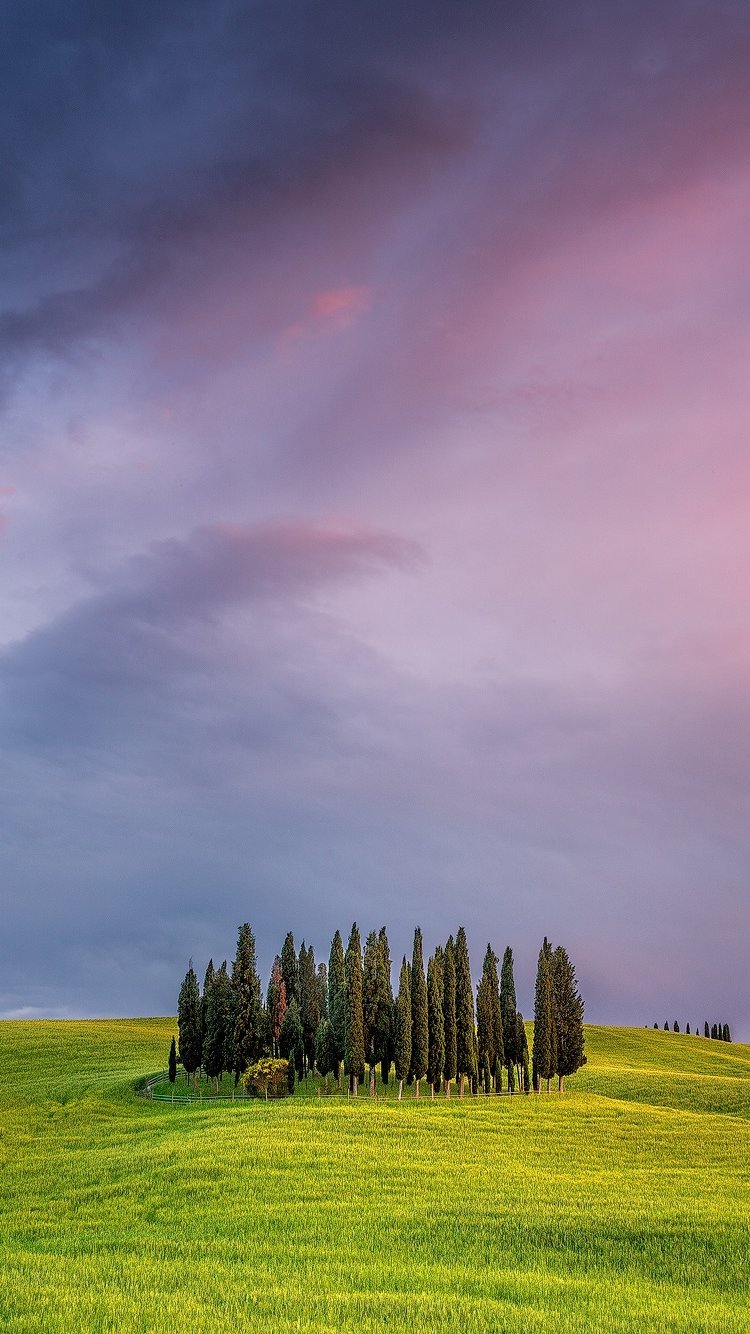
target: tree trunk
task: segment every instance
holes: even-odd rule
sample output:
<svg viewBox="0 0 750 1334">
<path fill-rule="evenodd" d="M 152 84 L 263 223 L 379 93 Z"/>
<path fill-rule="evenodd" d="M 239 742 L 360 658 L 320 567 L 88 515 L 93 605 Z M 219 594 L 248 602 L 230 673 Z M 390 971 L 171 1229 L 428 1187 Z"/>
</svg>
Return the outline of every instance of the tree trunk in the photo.
<svg viewBox="0 0 750 1334">
<path fill-rule="evenodd" d="M 445 1093 L 446 1099 L 450 1100 L 451 1092 L 451 1080 L 446 1078 L 445 1085 Z"/>
<path fill-rule="evenodd" d="M 374 1064 L 370 1066 L 370 1096 L 374 1098 L 375 1096 L 375 1068 Z"/>
<path fill-rule="evenodd" d="M 459 1098 L 463 1098 L 464 1094 L 466 1077 L 465 1073 L 460 1074 L 459 1094 Z"/>
<path fill-rule="evenodd" d="M 558 1092 L 560 1093 L 564 1091 L 564 1077 L 561 1073 L 558 1077 Z"/>
<path fill-rule="evenodd" d="M 401 1101 L 402 1099 L 403 1083 L 403 1079 L 399 1079 L 398 1100 Z"/>
<path fill-rule="evenodd" d="M 548 1076 L 546 1082 L 547 1086 L 546 1090 L 548 1094 L 550 1091 L 551 1080 L 551 1076 Z"/>
<path fill-rule="evenodd" d="M 354 1074 L 352 1078 L 353 1086 L 352 1092 L 354 1097 L 358 1096 L 358 1076 Z"/>
<path fill-rule="evenodd" d="M 419 1092 L 420 1080 L 418 1077 L 415 1081 L 415 1099 L 419 1099 Z"/>
<path fill-rule="evenodd" d="M 433 1081 L 430 1085 L 430 1096 L 431 1100 L 434 1100 L 435 1094 L 435 1086 Z"/>
</svg>

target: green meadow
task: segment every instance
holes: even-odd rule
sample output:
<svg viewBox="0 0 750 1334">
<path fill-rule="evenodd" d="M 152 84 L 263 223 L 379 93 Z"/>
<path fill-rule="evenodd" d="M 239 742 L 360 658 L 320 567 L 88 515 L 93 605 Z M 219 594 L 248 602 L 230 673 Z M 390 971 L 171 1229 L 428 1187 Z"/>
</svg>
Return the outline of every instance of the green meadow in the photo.
<svg viewBox="0 0 750 1334">
<path fill-rule="evenodd" d="M 543 1323 L 556 1330 L 750 1330 L 750 1048 L 653 1030 L 587 1028 L 588 1063 L 561 1097 L 415 1099 L 319 1097 L 313 1087 L 285 1101 L 173 1105 L 143 1100 L 134 1085 L 164 1067 L 174 1020 L 0 1023 L 0 1329 L 8 1331 L 145 1330 L 516 1330 Z"/>
</svg>

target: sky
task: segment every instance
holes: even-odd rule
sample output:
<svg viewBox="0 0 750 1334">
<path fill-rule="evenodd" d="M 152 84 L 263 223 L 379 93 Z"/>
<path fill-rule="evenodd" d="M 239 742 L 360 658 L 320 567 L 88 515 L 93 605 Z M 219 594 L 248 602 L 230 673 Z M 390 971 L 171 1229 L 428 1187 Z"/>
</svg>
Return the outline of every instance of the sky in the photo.
<svg viewBox="0 0 750 1334">
<path fill-rule="evenodd" d="M 723 1022 L 750 1041 L 750 630 L 746 611 L 750 554 L 750 8 L 745 0 L 355 3 L 40 2 L 4 5 L 0 75 L 0 728 L 0 1016 L 173 1014 L 185 967 L 233 956 L 239 923 L 252 923 L 264 980 L 288 929 L 327 959 L 332 932 L 387 927 L 396 962 L 421 924 L 427 951 L 464 924 L 477 973 L 486 945 L 514 947 L 519 1004 L 529 1015 L 542 936 L 568 948 L 592 1023 Z"/>
</svg>

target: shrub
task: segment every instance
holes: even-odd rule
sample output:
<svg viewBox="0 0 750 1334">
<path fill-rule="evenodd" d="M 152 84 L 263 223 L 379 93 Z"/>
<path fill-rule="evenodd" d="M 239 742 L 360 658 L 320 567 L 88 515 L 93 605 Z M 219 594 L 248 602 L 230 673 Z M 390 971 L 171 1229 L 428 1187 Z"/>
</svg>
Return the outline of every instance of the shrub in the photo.
<svg viewBox="0 0 750 1334">
<path fill-rule="evenodd" d="M 287 1060 L 280 1058 L 264 1057 L 249 1067 L 242 1077 L 240 1082 L 245 1089 L 253 1092 L 258 1096 L 269 1097 L 281 1097 L 290 1092 L 289 1083 L 289 1064 Z"/>
</svg>

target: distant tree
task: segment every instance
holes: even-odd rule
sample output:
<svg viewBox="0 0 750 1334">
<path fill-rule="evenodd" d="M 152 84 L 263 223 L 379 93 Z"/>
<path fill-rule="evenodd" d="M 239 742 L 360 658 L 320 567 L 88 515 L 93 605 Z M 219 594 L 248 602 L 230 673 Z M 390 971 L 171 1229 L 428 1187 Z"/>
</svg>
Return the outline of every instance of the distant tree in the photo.
<svg viewBox="0 0 750 1334">
<path fill-rule="evenodd" d="M 504 1051 L 504 1063 L 508 1069 L 519 1063 L 520 1053 L 516 1048 L 516 1024 L 517 1002 L 514 975 L 513 952 L 511 947 L 506 947 L 503 957 L 500 982 L 500 1002 Z"/>
<path fill-rule="evenodd" d="M 381 1077 L 384 1084 L 388 1084 L 390 1067 L 393 1054 L 393 997 L 391 977 L 391 960 L 389 943 L 385 927 L 379 931 L 378 944 L 378 996 L 376 1030 L 376 1042 L 381 1068 Z"/>
<path fill-rule="evenodd" d="M 725 1042 L 731 1042 L 731 1037 L 729 1025 L 725 1023 L 723 1026 L 722 1037 Z"/>
<path fill-rule="evenodd" d="M 318 1073 L 324 1077 L 336 1071 L 336 1057 L 332 1032 L 330 1024 L 327 1018 L 323 1017 L 320 1021 L 316 1035 L 315 1056 L 315 1062 Z"/>
<path fill-rule="evenodd" d="M 174 1084 L 176 1080 L 177 1065 L 176 1046 L 174 1035 L 171 1040 L 168 1063 L 168 1072 L 169 1082 Z"/>
<path fill-rule="evenodd" d="M 710 1032 L 709 1028 L 708 1021 L 705 1021 L 704 1026 L 704 1035 L 705 1039 L 710 1037 Z"/>
<path fill-rule="evenodd" d="M 653 1027 L 654 1029 L 658 1029 L 658 1023 L 656 1022 L 654 1022 Z"/>
<path fill-rule="evenodd" d="M 520 1079 L 520 1086 L 525 1094 L 529 1094 L 530 1090 L 529 1057 L 528 1041 L 522 1013 L 516 1012 L 516 1048 L 519 1053 Z"/>
<path fill-rule="evenodd" d="M 468 948 L 465 930 L 462 926 L 457 933 L 455 949 L 456 979 L 456 1039 L 457 1071 L 460 1079 L 459 1096 L 463 1096 L 466 1079 L 475 1077 L 477 1064 L 476 1055 L 476 1039 L 473 995 Z"/>
<path fill-rule="evenodd" d="M 325 963 L 321 961 L 317 966 L 316 978 L 318 994 L 318 1004 L 320 1016 L 327 1018 L 328 1014 L 327 1005 L 327 968 Z"/>
<path fill-rule="evenodd" d="M 304 940 L 300 949 L 298 963 L 298 977 L 300 1016 L 303 1033 L 304 1068 L 306 1073 L 313 1068 L 315 1061 L 315 1038 L 321 1015 L 321 1005 L 320 990 L 316 970 L 313 946 L 306 948 Z"/>
<path fill-rule="evenodd" d="M 342 939 L 338 929 L 333 938 L 330 952 L 327 982 L 328 992 L 328 1015 L 331 1028 L 333 1046 L 335 1053 L 335 1063 L 334 1070 L 339 1088 L 341 1087 L 341 1064 L 344 1058 L 345 1016 L 345 960 Z"/>
<path fill-rule="evenodd" d="M 287 1059 L 296 1067 L 302 1056 L 302 1030 L 298 1001 L 294 999 L 288 1004 L 280 1032 L 278 1044 L 281 1057 Z"/>
<path fill-rule="evenodd" d="M 204 977 L 203 990 L 200 999 L 200 1048 L 201 1056 L 198 1063 L 200 1067 L 202 1060 L 202 1055 L 205 1039 L 205 1023 L 207 999 L 213 979 L 215 971 L 212 957 L 208 963 Z"/>
<path fill-rule="evenodd" d="M 428 1025 L 428 1005 L 427 988 L 424 970 L 422 936 L 421 929 L 417 927 L 414 934 L 411 980 L 412 1020 L 412 1057 L 411 1064 L 415 1081 L 415 1098 L 419 1097 L 420 1083 L 427 1073 L 429 1054 Z"/>
<path fill-rule="evenodd" d="M 405 956 L 401 966 L 398 992 L 395 1009 L 394 1058 L 395 1076 L 398 1081 L 398 1099 L 401 1101 L 404 1081 L 411 1067 L 412 1023 L 412 1014 L 410 972 Z"/>
<path fill-rule="evenodd" d="M 367 936 L 364 949 L 362 980 L 362 999 L 365 1053 L 369 1068 L 371 1097 L 375 1097 L 375 1077 L 376 1067 L 379 1057 L 379 1037 L 378 1028 L 379 1006 L 379 946 L 377 934 L 373 929 Z"/>
<path fill-rule="evenodd" d="M 457 1068 L 456 1011 L 456 988 L 455 949 L 452 935 L 445 946 L 443 961 L 443 1005 L 445 1048 L 443 1077 L 445 1082 L 446 1098 L 450 1099 L 452 1081 L 456 1078 Z"/>
<path fill-rule="evenodd" d="M 717 1025 L 713 1023 L 710 1035 L 712 1039 L 717 1039 Z"/>
<path fill-rule="evenodd" d="M 267 994 L 267 1008 L 270 1019 L 271 1028 L 272 1052 L 274 1056 L 278 1056 L 279 1052 L 278 1043 L 287 1008 L 286 985 L 284 981 L 280 956 L 276 955 L 273 964 Z"/>
<path fill-rule="evenodd" d="M 501 1066 L 505 1058 L 505 1030 L 502 1015 L 502 993 L 497 970 L 498 958 L 488 943 L 483 964 L 482 980 L 486 993 L 486 1031 L 485 1040 L 487 1063 L 491 1076 L 499 1062 Z M 513 1002 L 515 1002 L 515 989 L 512 976 L 512 951 L 506 950 L 505 954 L 510 956 L 510 974 Z M 512 1013 L 512 1022 L 515 1029 L 515 1004 Z M 479 1042 L 479 1022 L 477 1013 L 477 1037 Z"/>
<path fill-rule="evenodd" d="M 232 965 L 231 988 L 229 995 L 230 1012 L 227 1016 L 227 1024 L 233 1019 L 233 1030 L 228 1033 L 227 1039 L 231 1047 L 231 1058 L 226 1067 L 234 1071 L 236 1086 L 242 1073 L 262 1055 L 263 1044 L 261 986 L 256 965 L 256 947 L 254 935 L 248 923 L 244 923 L 239 929 L 236 955 Z"/>
<path fill-rule="evenodd" d="M 225 960 L 216 972 L 207 997 L 206 1016 L 206 1030 L 203 1057 L 203 1066 L 208 1077 L 214 1080 L 217 1094 L 222 1073 L 231 1067 L 233 1053 L 232 1040 L 232 984 L 228 974 Z"/>
<path fill-rule="evenodd" d="M 664 1027 L 663 1025 L 664 1031 L 669 1031 L 669 1025 L 668 1021 L 664 1021 Z"/>
<path fill-rule="evenodd" d="M 677 1020 L 675 1020 L 673 1024 L 673 1030 L 675 1033 L 679 1033 L 680 1029 L 679 1024 Z"/>
<path fill-rule="evenodd" d="M 548 1092 L 551 1078 L 556 1068 L 556 1037 L 554 1029 L 554 1017 L 551 960 L 551 948 L 545 936 L 538 960 L 535 993 L 535 1005 L 532 1056 L 533 1085 L 535 1092 L 540 1092 L 541 1080 L 546 1080 Z"/>
<path fill-rule="evenodd" d="M 427 971 L 428 1044 L 428 1061 L 427 1076 L 430 1087 L 430 1097 L 435 1097 L 435 1086 L 439 1084 L 443 1074 L 445 1054 L 445 1041 L 443 1007 L 443 975 L 442 956 L 436 953 L 429 959 Z"/>
<path fill-rule="evenodd" d="M 299 1007 L 300 1002 L 299 989 L 299 974 L 298 963 L 293 934 L 289 931 L 285 938 L 281 953 L 282 972 L 285 984 L 287 1004 L 290 1004 L 292 999 L 296 1000 Z"/>
<path fill-rule="evenodd" d="M 363 1013 L 362 1002 L 362 957 L 360 935 L 355 922 L 352 927 L 345 957 L 345 1032 L 344 1063 L 346 1072 L 349 1076 L 352 1094 L 357 1097 L 359 1081 L 364 1077 L 365 1053 Z"/>
<path fill-rule="evenodd" d="M 556 1065 L 559 1092 L 564 1090 L 564 1077 L 574 1074 L 587 1060 L 584 1050 L 584 1040 L 583 1023 L 584 1005 L 578 990 L 575 969 L 563 947 L 558 946 L 552 956 L 552 978 L 553 1006 L 556 1040 Z"/>
<path fill-rule="evenodd" d="M 191 961 L 179 994 L 178 1010 L 179 1057 L 187 1074 L 192 1080 L 195 1089 L 196 1085 L 195 1074 L 201 1060 L 201 1036 L 200 997 L 197 979 Z"/>
<path fill-rule="evenodd" d="M 690 1023 L 688 1022 L 686 1026 L 686 1034 L 690 1036 L 691 1030 Z"/>
</svg>

